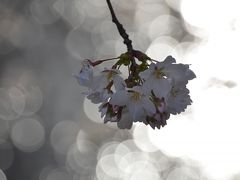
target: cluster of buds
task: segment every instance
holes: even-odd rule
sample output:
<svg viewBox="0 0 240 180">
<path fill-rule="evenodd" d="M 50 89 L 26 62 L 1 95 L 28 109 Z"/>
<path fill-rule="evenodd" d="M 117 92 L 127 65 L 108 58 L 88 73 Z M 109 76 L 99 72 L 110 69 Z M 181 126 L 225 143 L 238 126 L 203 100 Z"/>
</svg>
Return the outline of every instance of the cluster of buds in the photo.
<svg viewBox="0 0 240 180">
<path fill-rule="evenodd" d="M 80 85 L 88 88 L 88 91 L 84 93 L 91 102 L 99 105 L 99 111 L 104 119 L 104 123 L 111 122 L 116 122 L 118 127 L 122 129 L 131 129 L 133 122 L 142 122 L 147 125 L 150 125 L 154 130 L 156 126 L 159 129 L 167 124 L 166 122 L 169 118 L 170 114 L 175 115 L 185 111 L 185 110 L 192 102 L 189 95 L 189 91 L 186 86 L 189 80 L 191 80 L 196 77 L 193 71 L 189 70 L 189 65 L 183 64 L 177 64 L 175 60 L 172 56 L 168 56 L 162 62 L 151 59 L 145 54 L 139 51 L 133 50 L 132 53 L 127 52 L 122 54 L 117 58 L 96 61 L 86 60 L 82 61 L 82 67 L 79 73 L 76 77 Z M 118 60 L 111 68 L 106 68 L 97 75 L 94 72 L 94 67 L 108 60 Z M 128 69 L 128 76 L 125 80 L 120 70 L 125 65 Z"/>
</svg>

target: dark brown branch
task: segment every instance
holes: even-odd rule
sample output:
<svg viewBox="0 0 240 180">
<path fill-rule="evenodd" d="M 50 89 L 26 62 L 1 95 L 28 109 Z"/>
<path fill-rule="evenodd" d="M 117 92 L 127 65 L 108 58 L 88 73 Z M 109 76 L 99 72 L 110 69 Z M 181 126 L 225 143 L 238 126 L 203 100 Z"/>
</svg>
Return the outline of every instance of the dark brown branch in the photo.
<svg viewBox="0 0 240 180">
<path fill-rule="evenodd" d="M 124 40 L 124 44 L 127 46 L 127 50 L 130 56 L 131 62 L 132 62 L 130 66 L 131 73 L 128 78 L 130 81 L 134 81 L 133 78 L 135 76 L 136 76 L 137 65 L 134 57 L 134 50 L 132 46 L 132 42 L 129 38 L 129 36 L 126 32 L 126 31 L 123 26 L 118 20 L 113 9 L 112 5 L 110 0 L 106 0 L 112 17 L 112 22 L 115 23 L 119 32 L 119 33 Z"/>
<path fill-rule="evenodd" d="M 106 0 L 110 11 L 111 13 L 112 18 L 112 22 L 115 23 L 119 32 L 119 33 L 123 39 L 124 41 L 123 40 L 124 44 L 128 47 L 127 48 L 128 51 L 131 55 L 133 50 L 132 44 L 132 42 L 129 38 L 129 36 L 126 32 L 123 26 L 118 20 L 116 16 L 111 3 L 110 0 Z"/>
</svg>

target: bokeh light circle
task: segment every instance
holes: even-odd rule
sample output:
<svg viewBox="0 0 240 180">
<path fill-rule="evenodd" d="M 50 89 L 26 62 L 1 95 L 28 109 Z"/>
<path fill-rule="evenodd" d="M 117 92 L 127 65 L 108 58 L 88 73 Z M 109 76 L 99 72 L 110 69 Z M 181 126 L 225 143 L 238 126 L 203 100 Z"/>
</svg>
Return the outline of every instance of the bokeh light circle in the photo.
<svg viewBox="0 0 240 180">
<path fill-rule="evenodd" d="M 20 48 L 26 48 L 35 47 L 40 44 L 40 43 L 43 39 L 44 38 L 43 27 L 34 20 L 31 18 L 24 18 L 20 16 L 19 16 L 12 20 L 11 23 L 11 27 L 8 33 L 9 33 L 9 38 L 11 43 Z M 32 40 L 33 38 L 34 40 L 34 41 Z"/>
<path fill-rule="evenodd" d="M 97 146 L 92 142 L 88 140 L 81 140 L 74 144 L 72 145 L 69 150 L 67 154 L 67 159 L 66 163 L 67 167 L 68 167 L 76 173 L 79 174 L 86 176 L 92 176 L 90 175 L 94 172 L 97 161 Z"/>
<path fill-rule="evenodd" d="M 167 4 L 169 6 L 176 11 L 180 11 L 181 3 L 182 0 L 165 0 L 165 1 Z"/>
<path fill-rule="evenodd" d="M 143 151 L 148 152 L 153 152 L 158 150 L 158 147 L 154 146 L 151 142 L 147 132 L 150 127 L 149 126 L 145 127 L 147 126 L 140 124 L 142 125 L 136 125 L 133 132 L 133 137 L 134 137 L 133 139 L 135 143 L 139 148 L 140 149 Z"/>
<path fill-rule="evenodd" d="M 79 26 L 83 23 L 85 19 L 86 13 L 82 6 L 79 5 L 79 0 L 67 0 L 69 1 L 61 0 L 56 0 L 53 4 L 53 8 L 62 18 L 64 20 L 74 28 L 80 27 Z"/>
<path fill-rule="evenodd" d="M 115 141 L 111 141 L 106 143 L 105 143 L 100 147 L 98 151 L 97 157 L 98 161 L 101 157 L 111 154 L 114 154 L 117 146 L 119 145 L 119 142 Z"/>
<path fill-rule="evenodd" d="M 55 151 L 56 152 L 63 155 L 67 154 L 68 150 L 71 146 L 71 145 L 75 143 L 80 127 L 79 126 L 76 122 L 72 121 L 64 120 L 66 121 L 61 121 L 56 124 L 52 130 L 50 136 L 50 141 L 52 146 Z"/>
<path fill-rule="evenodd" d="M 0 180 L 7 180 L 6 176 L 2 170 L 0 168 Z"/>
<path fill-rule="evenodd" d="M 89 140 L 78 139 L 77 142 L 77 147 L 79 154 L 82 158 L 81 162 L 81 166 L 85 168 L 89 168 L 93 167 L 96 163 L 97 159 L 97 152 L 98 148 L 96 144 L 95 144 Z"/>
<path fill-rule="evenodd" d="M 184 167 L 180 167 L 173 169 L 168 175 L 166 180 L 177 180 L 175 179 L 182 180 L 200 180 L 200 175 L 196 172 L 190 168 Z"/>
<path fill-rule="evenodd" d="M 156 0 L 149 2 L 151 1 L 140 1 L 138 0 L 138 4 L 137 4 L 134 18 L 136 26 L 138 31 L 144 34 L 149 31 L 150 26 L 153 21 L 158 17 L 162 15 L 169 15 L 170 13 L 170 9 L 163 3 L 158 0 L 156 2 Z M 161 31 L 161 29 L 158 30 Z M 149 35 L 148 33 L 147 35 Z"/>
<path fill-rule="evenodd" d="M 149 35 L 152 40 L 156 39 L 157 37 L 165 35 L 175 37 L 173 38 L 179 39 L 181 38 L 183 34 L 183 30 L 180 27 L 180 23 L 179 19 L 171 15 L 161 15 L 153 20 L 149 28 Z"/>
<path fill-rule="evenodd" d="M 161 176 L 160 175 L 157 170 L 153 164 L 147 161 L 139 161 L 129 164 L 126 168 L 128 173 L 125 176 L 124 180 L 143 180 L 147 179 L 156 180 L 162 180 Z"/>
<path fill-rule="evenodd" d="M 167 56 L 171 55 L 175 58 L 177 59 L 178 57 L 177 51 L 176 51 L 174 46 L 164 43 L 156 42 L 155 43 L 153 42 L 149 47 L 146 52 L 147 55 L 151 57 L 151 58 L 159 61 L 163 61 Z"/>
<path fill-rule="evenodd" d="M 15 107 L 17 106 L 13 106 L 12 102 L 7 89 L 5 88 L 0 88 L 0 119 L 5 120 L 12 120 L 17 119 L 20 115 L 21 114 L 16 113 L 13 108 L 14 107 Z"/>
<path fill-rule="evenodd" d="M 90 38 L 89 40 L 88 35 L 85 31 L 84 33 L 80 28 L 76 28 L 69 32 L 66 38 L 65 44 L 67 49 L 69 52 L 74 58 L 81 59 L 91 58 L 92 56 L 92 52 L 90 47 L 92 46 L 91 43 Z"/>
<path fill-rule="evenodd" d="M 96 170 L 96 174 L 99 179 L 101 179 L 105 176 L 106 176 L 113 179 L 122 179 L 124 174 L 124 172 L 119 169 L 118 165 L 118 161 L 121 160 L 122 157 L 118 155 L 113 154 L 109 154 L 107 155 L 102 157 L 98 162 Z"/>
<path fill-rule="evenodd" d="M 8 92 L 9 94 L 10 99 L 12 106 L 12 108 L 16 113 L 21 115 L 23 112 L 25 108 L 26 101 L 25 96 L 21 90 L 16 87 L 11 87 L 13 88 L 10 88 Z"/>
<path fill-rule="evenodd" d="M 96 123 L 103 123 L 103 118 L 102 120 L 101 115 L 98 111 L 98 106 L 99 108 L 100 104 L 93 104 L 89 99 L 85 98 L 84 100 L 83 107 L 85 113 L 90 120 Z"/>
<path fill-rule="evenodd" d="M 54 169 L 50 171 L 46 178 L 46 180 L 72 180 L 72 176 L 65 171 L 66 170 L 58 169 Z"/>
<path fill-rule="evenodd" d="M 14 145 L 20 150 L 24 152 L 32 152 L 36 151 L 44 144 L 45 138 L 45 130 L 42 124 L 38 121 L 32 118 L 24 118 L 26 119 L 22 119 L 16 122 L 11 129 L 11 138 L 13 142 Z"/>
<path fill-rule="evenodd" d="M 53 3 L 55 0 L 44 1 L 42 0 L 35 0 L 31 2 L 30 10 L 31 12 L 33 17 L 41 24 L 51 24 L 58 20 L 59 16 L 59 14 L 55 12 L 55 10 L 53 8 Z"/>
<path fill-rule="evenodd" d="M 22 115 L 28 116 L 32 115 L 38 111 L 41 107 L 43 102 L 43 95 L 41 90 L 38 86 L 34 85 L 27 85 L 25 86 L 21 84 L 19 84 L 18 87 L 18 89 L 20 89 L 24 95 L 25 99 L 25 107 L 23 113 L 22 111 Z"/>
</svg>

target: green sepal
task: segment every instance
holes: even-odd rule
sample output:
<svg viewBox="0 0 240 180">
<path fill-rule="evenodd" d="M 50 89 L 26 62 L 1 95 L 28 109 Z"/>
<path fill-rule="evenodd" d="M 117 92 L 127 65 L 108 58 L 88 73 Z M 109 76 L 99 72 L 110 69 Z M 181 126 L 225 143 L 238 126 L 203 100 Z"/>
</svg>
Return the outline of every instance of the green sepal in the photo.
<svg viewBox="0 0 240 180">
<path fill-rule="evenodd" d="M 128 53 L 124 53 L 120 55 L 120 58 L 118 62 L 117 61 L 117 65 L 123 65 L 127 66 L 130 65 L 131 61 L 130 56 L 129 57 Z"/>
<path fill-rule="evenodd" d="M 138 66 L 138 71 L 140 72 L 144 71 L 148 69 L 148 64 L 145 62 L 141 64 Z"/>
</svg>

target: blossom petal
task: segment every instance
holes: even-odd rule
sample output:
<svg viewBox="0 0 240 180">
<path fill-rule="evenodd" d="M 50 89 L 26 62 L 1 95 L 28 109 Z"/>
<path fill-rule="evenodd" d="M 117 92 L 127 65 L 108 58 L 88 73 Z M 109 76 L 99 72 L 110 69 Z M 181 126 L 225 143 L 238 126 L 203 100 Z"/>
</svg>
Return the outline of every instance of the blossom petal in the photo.
<svg viewBox="0 0 240 180">
<path fill-rule="evenodd" d="M 167 56 L 163 62 L 167 65 L 171 64 L 176 63 L 175 57 L 174 59 L 172 56 Z"/>
<path fill-rule="evenodd" d="M 102 90 L 104 91 L 93 91 L 92 93 L 88 94 L 87 98 L 90 100 L 91 100 L 92 103 L 97 104 L 103 102 L 105 102 L 109 99 L 110 95 L 106 89 Z"/>
<path fill-rule="evenodd" d="M 160 62 L 156 63 L 156 67 L 159 69 L 164 69 L 165 67 L 169 67 L 167 66 L 174 64 L 172 63 L 176 63 L 176 60 L 171 56 L 167 56 L 163 62 Z"/>
<path fill-rule="evenodd" d="M 161 98 L 163 97 L 164 98 L 166 97 L 171 89 L 171 86 L 168 80 L 166 79 L 162 79 L 160 80 L 156 83 L 154 84 L 153 89 L 154 94 L 158 97 Z"/>
<path fill-rule="evenodd" d="M 98 108 L 98 110 L 101 114 L 101 118 L 103 118 L 107 112 L 107 110 L 108 108 L 106 103 L 102 103 Z"/>
<path fill-rule="evenodd" d="M 133 122 L 130 116 L 129 112 L 124 111 L 122 112 L 122 116 L 121 118 L 117 123 L 118 128 L 123 129 L 131 129 Z"/>
<path fill-rule="evenodd" d="M 121 76 L 116 75 L 116 77 L 115 75 L 113 79 L 113 83 L 115 87 L 115 88 L 117 91 L 122 90 L 124 90 L 126 86 L 126 84 L 124 80 Z"/>
<path fill-rule="evenodd" d="M 175 92 L 174 96 L 170 93 L 169 97 L 166 99 L 167 109 L 168 112 L 173 114 L 177 114 L 183 112 L 184 112 L 188 105 L 190 105 L 192 101 L 190 98 L 189 94 L 189 90 L 185 87 L 187 86 L 181 86 L 179 87 L 174 87 L 172 91 L 176 91 Z"/>
<path fill-rule="evenodd" d="M 145 112 L 143 110 L 141 103 L 129 103 L 127 106 L 128 109 L 130 114 L 132 117 L 134 122 L 140 121 L 143 117 L 144 116 L 146 116 Z"/>
<path fill-rule="evenodd" d="M 153 78 L 151 79 L 150 79 L 143 84 L 143 92 L 146 94 L 151 94 L 151 91 L 153 91 L 156 96 L 160 98 L 164 97 L 165 98 L 168 94 L 171 89 L 171 85 L 169 81 L 170 80 L 164 79 L 159 79 Z"/>
<path fill-rule="evenodd" d="M 189 82 L 187 81 L 191 80 L 197 76 L 189 69 L 189 65 L 181 64 L 174 64 L 170 66 L 168 66 L 168 67 L 164 69 L 164 73 L 165 73 L 167 77 L 173 78 L 176 83 L 183 82 Z"/>
<path fill-rule="evenodd" d="M 147 80 L 151 75 L 153 71 L 154 70 L 151 70 L 150 68 L 146 70 L 139 73 L 139 75 L 142 79 Z"/>
<path fill-rule="evenodd" d="M 142 104 L 148 115 L 151 116 L 156 113 L 156 109 L 154 104 L 150 100 L 148 97 L 144 97 L 143 99 L 142 97 Z"/>
<path fill-rule="evenodd" d="M 143 93 L 143 91 L 142 86 L 136 86 L 132 87 L 132 90 L 137 92 L 141 94 Z"/>
<path fill-rule="evenodd" d="M 110 99 L 109 103 L 113 105 L 123 106 L 127 104 L 129 100 L 129 96 L 127 91 L 123 90 L 119 91 L 117 91 L 117 92 L 111 95 L 111 99 Z"/>
</svg>

